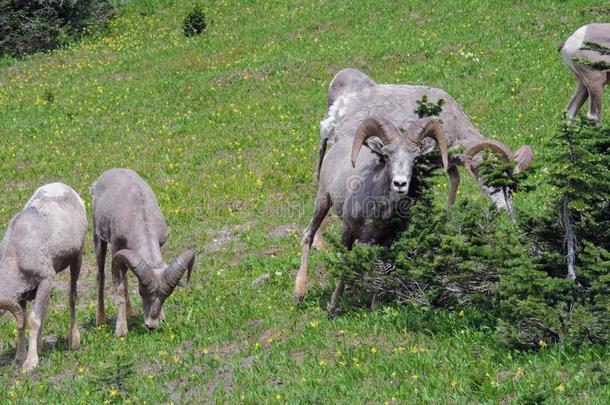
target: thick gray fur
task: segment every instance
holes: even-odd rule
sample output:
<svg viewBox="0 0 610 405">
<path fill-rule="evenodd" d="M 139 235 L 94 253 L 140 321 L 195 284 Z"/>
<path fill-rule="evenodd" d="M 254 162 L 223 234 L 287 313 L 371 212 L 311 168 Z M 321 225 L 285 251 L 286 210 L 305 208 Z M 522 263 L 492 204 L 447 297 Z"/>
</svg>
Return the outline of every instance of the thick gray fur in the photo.
<svg viewBox="0 0 610 405">
<path fill-rule="evenodd" d="M 27 301 L 34 300 L 33 306 L 27 322 L 30 328 L 29 347 L 26 356 L 25 345 L 25 325 L 17 330 L 19 336 L 16 357 L 17 363 L 22 363 L 23 369 L 30 371 L 37 366 L 42 345 L 42 325 L 47 308 L 51 290 L 51 281 L 54 275 L 70 266 L 70 288 L 69 297 L 71 324 L 69 339 L 72 348 L 79 348 L 80 338 L 76 317 L 76 287 L 82 262 L 84 240 L 87 227 L 85 207 L 82 200 L 73 189 L 63 183 L 51 183 L 39 188 L 30 199 L 21 212 L 12 218 L 1 243 L 0 272 L 0 299 L 13 301 L 19 304 L 24 315 Z"/>
</svg>

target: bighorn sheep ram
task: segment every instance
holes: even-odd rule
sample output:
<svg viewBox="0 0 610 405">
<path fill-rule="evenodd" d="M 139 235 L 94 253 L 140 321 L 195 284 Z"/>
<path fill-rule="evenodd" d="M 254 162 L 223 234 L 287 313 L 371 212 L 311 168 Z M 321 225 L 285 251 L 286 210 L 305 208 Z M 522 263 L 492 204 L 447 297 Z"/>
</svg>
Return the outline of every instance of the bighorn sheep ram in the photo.
<svg viewBox="0 0 610 405">
<path fill-rule="evenodd" d="M 102 174 L 93 186 L 93 211 L 94 233 L 93 240 L 98 269 L 98 303 L 96 321 L 98 325 L 106 322 L 104 307 L 104 266 L 108 243 L 112 244 L 112 274 L 117 293 L 119 311 L 115 332 L 116 337 L 126 335 L 128 331 L 127 318 L 134 315 L 129 298 L 127 275 L 127 269 L 131 270 L 139 281 L 139 292 L 143 302 L 144 322 L 147 329 L 154 330 L 164 318 L 162 307 L 165 300 L 171 295 L 186 270 L 188 283 L 194 263 L 194 252 L 188 249 L 181 254 L 169 265 L 164 262 L 161 253 L 161 248 L 167 240 L 168 231 L 164 218 L 160 210 L 156 196 L 148 184 L 133 171 L 126 169 L 110 169 Z"/>
<path fill-rule="evenodd" d="M 448 205 L 452 206 L 455 201 L 460 180 L 457 165 L 463 165 L 466 158 L 472 161 L 469 172 L 478 180 L 482 188 L 498 208 L 508 210 L 512 218 L 511 199 L 510 195 L 505 195 L 498 189 L 486 187 L 480 179 L 478 167 L 482 160 L 477 154 L 485 149 L 490 149 L 497 153 L 506 161 L 513 160 L 517 162 L 515 173 L 522 171 L 530 165 L 533 159 L 533 152 L 528 145 L 520 147 L 514 155 L 509 147 L 498 141 L 487 139 L 477 131 L 456 101 L 446 92 L 441 89 L 423 86 L 377 84 L 365 74 L 355 69 L 343 69 L 337 73 L 330 83 L 328 93 L 329 105 L 326 116 L 320 123 L 320 148 L 316 175 L 318 179 L 327 146 L 332 144 L 343 138 L 353 138 L 360 124 L 369 116 L 378 116 L 383 117 L 400 128 L 407 128 L 414 121 L 419 118 L 416 112 L 417 103 L 425 94 L 430 102 L 438 102 L 441 98 L 445 101 L 440 117 L 446 136 L 448 148 L 465 147 L 467 152 L 450 158 L 448 172 L 450 183 Z M 421 155 L 430 152 L 434 147 L 433 141 L 427 139 L 422 146 Z M 324 223 L 314 242 L 314 247 L 322 247 L 324 243 L 322 235 Z M 406 182 L 409 187 L 411 171 L 408 172 Z"/>
<path fill-rule="evenodd" d="M 12 218 L 0 247 L 0 310 L 10 311 L 17 321 L 18 333 L 18 342 L 15 360 L 24 370 L 31 371 L 38 365 L 39 355 L 42 348 L 42 326 L 51 293 L 51 282 L 54 275 L 70 266 L 70 280 L 69 299 L 71 323 L 69 341 L 72 349 L 77 349 L 81 343 L 76 316 L 77 283 L 81 267 L 85 234 L 87 226 L 85 207 L 77 193 L 67 185 L 60 183 L 52 183 L 39 188 L 29 200 L 22 211 Z M 34 301 L 28 320 L 29 328 L 29 347 L 26 356 L 25 339 L 25 321 L 26 303 L 29 299 Z"/>
<path fill-rule="evenodd" d="M 576 89 L 567 106 L 567 118 L 572 121 L 589 96 L 590 102 L 587 117 L 595 122 L 598 128 L 601 124 L 601 112 L 604 86 L 610 82 L 610 23 L 597 23 L 583 26 L 577 30 L 565 41 L 558 46 L 558 51 L 560 51 L 564 62 L 573 74 L 576 81 Z"/>
<path fill-rule="evenodd" d="M 313 217 L 303 236 L 301 263 L 296 279 L 295 292 L 295 299 L 297 303 L 301 302 L 307 290 L 307 279 L 308 259 L 314 236 L 331 207 L 335 207 L 336 212 L 343 222 L 342 243 L 350 250 L 355 240 L 365 243 L 389 244 L 399 228 L 392 220 L 397 219 L 404 225 L 404 215 L 408 213 L 410 198 L 407 193 L 409 189 L 409 179 L 415 158 L 422 153 L 423 144 L 428 138 L 435 140 L 440 150 L 444 169 L 448 168 L 447 142 L 442 127 L 437 119 L 427 118 L 413 121 L 404 135 L 388 120 L 382 117 L 367 118 L 356 130 L 355 138 L 344 137 L 334 144 L 323 161 L 320 172 L 319 190 L 316 199 Z M 343 282 L 339 281 L 333 295 L 330 310 L 331 314 L 335 311 L 344 288 Z M 368 147 L 361 147 L 372 137 L 379 139 L 380 143 L 367 143 Z"/>
</svg>

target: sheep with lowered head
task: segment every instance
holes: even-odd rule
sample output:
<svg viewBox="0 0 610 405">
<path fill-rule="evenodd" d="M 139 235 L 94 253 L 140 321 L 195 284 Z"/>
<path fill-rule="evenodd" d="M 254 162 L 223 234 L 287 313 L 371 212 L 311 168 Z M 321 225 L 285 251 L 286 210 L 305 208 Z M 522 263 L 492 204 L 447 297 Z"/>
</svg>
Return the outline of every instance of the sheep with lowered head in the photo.
<svg viewBox="0 0 610 405">
<path fill-rule="evenodd" d="M 71 322 L 69 339 L 71 348 L 76 349 L 80 344 L 80 338 L 76 316 L 77 283 L 82 263 L 83 247 L 87 223 L 85 208 L 82 200 L 73 189 L 63 183 L 52 183 L 39 188 L 29 200 L 22 211 L 13 217 L 10 223 L 0 246 L 0 310 L 10 311 L 17 321 L 18 339 L 16 362 L 22 365 L 24 370 L 31 371 L 38 365 L 40 352 L 42 347 L 42 326 L 51 293 L 52 276 L 70 266 L 70 278 L 69 301 Z M 29 347 L 26 355 L 25 323 L 26 301 L 33 300 L 33 307 L 28 318 L 29 332 Z"/>
<path fill-rule="evenodd" d="M 147 330 L 154 330 L 164 318 L 162 307 L 165 301 L 172 293 L 187 270 L 187 282 L 190 278 L 194 260 L 194 252 L 188 249 L 181 254 L 169 265 L 165 263 L 161 254 L 161 248 L 167 240 L 168 230 L 155 194 L 145 181 L 133 170 L 116 168 L 104 172 L 93 185 L 93 211 L 94 233 L 93 242 L 98 268 L 98 303 L 96 321 L 98 325 L 106 322 L 104 307 L 104 269 L 108 243 L 112 244 L 112 274 L 117 293 L 119 311 L 115 332 L 115 336 L 124 336 L 128 333 L 127 317 L 135 315 L 129 299 L 127 269 L 131 270 L 139 281 L 139 292 L 143 302 L 144 322 Z"/>
</svg>

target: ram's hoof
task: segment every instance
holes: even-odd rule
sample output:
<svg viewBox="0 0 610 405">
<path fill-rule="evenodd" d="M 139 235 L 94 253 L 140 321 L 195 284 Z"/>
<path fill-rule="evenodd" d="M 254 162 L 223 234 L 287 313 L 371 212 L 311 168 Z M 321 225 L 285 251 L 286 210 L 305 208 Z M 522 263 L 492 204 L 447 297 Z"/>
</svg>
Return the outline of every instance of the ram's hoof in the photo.
<svg viewBox="0 0 610 405">
<path fill-rule="evenodd" d="M 295 301 L 295 305 L 301 305 L 304 300 L 304 294 L 300 293 L 295 293 L 294 299 Z"/>
<path fill-rule="evenodd" d="M 28 373 L 30 373 L 37 367 L 38 363 L 38 358 L 30 360 L 31 359 L 26 359 L 26 360 L 22 366 L 22 370 Z"/>
</svg>

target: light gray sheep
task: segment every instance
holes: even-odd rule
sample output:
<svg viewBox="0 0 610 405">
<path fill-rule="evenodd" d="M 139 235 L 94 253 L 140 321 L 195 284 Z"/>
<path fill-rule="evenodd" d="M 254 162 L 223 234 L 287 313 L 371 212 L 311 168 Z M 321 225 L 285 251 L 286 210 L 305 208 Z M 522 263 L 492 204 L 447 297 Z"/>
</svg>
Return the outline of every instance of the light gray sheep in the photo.
<svg viewBox="0 0 610 405">
<path fill-rule="evenodd" d="M 138 174 L 129 169 L 110 169 L 102 174 L 93 186 L 93 212 L 94 234 L 93 240 L 98 269 L 98 303 L 96 321 L 98 325 L 106 322 L 104 307 L 104 266 L 108 243 L 112 244 L 112 269 L 113 281 L 116 288 L 119 311 L 115 332 L 116 337 L 126 335 L 128 331 L 127 318 L 134 315 L 129 298 L 127 275 L 127 268 L 131 270 L 139 281 L 139 292 L 143 302 L 144 322 L 147 329 L 154 330 L 164 318 L 162 307 L 164 302 L 172 293 L 187 269 L 187 283 L 190 278 L 195 256 L 189 248 L 181 254 L 169 265 L 164 262 L 161 253 L 161 248 L 166 241 L 168 233 L 167 227 L 154 192 Z"/>
<path fill-rule="evenodd" d="M 596 23 L 583 26 L 577 30 L 565 41 L 558 46 L 564 62 L 573 74 L 576 82 L 576 89 L 567 106 L 567 117 L 570 121 L 575 117 L 587 99 L 591 98 L 587 117 L 595 122 L 598 128 L 601 124 L 601 114 L 604 86 L 610 82 L 610 23 Z"/>
<path fill-rule="evenodd" d="M 418 106 L 417 102 L 425 95 L 429 102 L 437 103 L 442 98 L 445 102 L 440 116 L 449 148 L 465 147 L 466 152 L 450 159 L 447 173 L 450 181 L 448 200 L 448 207 L 455 202 L 460 180 L 457 166 L 464 164 L 464 160 L 468 155 L 472 161 L 468 171 L 479 181 L 481 187 L 498 208 L 507 210 L 514 222 L 511 196 L 499 189 L 486 187 L 479 178 L 478 166 L 482 159 L 477 154 L 486 148 L 492 149 L 506 161 L 514 159 L 517 163 L 517 171 L 523 170 L 533 162 L 533 152 L 529 146 L 523 146 L 513 154 L 509 147 L 498 141 L 487 139 L 477 131 L 456 101 L 446 92 L 441 89 L 423 86 L 377 84 L 365 74 L 355 69 L 343 69 L 336 74 L 329 87 L 329 106 L 326 116 L 320 123 L 320 143 L 319 158 L 316 173 L 317 178 L 324 158 L 326 147 L 343 138 L 353 138 L 360 124 L 369 116 L 382 116 L 400 128 L 406 128 L 419 117 L 415 111 Z M 326 218 L 315 237 L 313 246 L 321 250 L 324 245 L 323 232 L 327 222 Z M 433 150 L 435 144 L 430 140 L 426 140 L 422 148 L 424 154 Z"/>
<path fill-rule="evenodd" d="M 350 250 L 355 240 L 364 243 L 388 244 L 405 223 L 404 217 L 408 212 L 411 201 L 407 194 L 414 161 L 420 155 L 424 152 L 423 143 L 429 138 L 436 141 L 441 153 L 443 166 L 447 170 L 448 160 L 446 139 L 439 121 L 433 118 L 420 119 L 412 123 L 403 135 L 390 121 L 380 117 L 366 119 L 355 131 L 355 138 L 345 137 L 337 141 L 331 148 L 321 165 L 319 188 L 315 203 L 313 218 L 304 233 L 301 248 L 301 262 L 295 283 L 295 301 L 300 304 L 307 290 L 307 275 L 309 255 L 314 236 L 332 206 L 343 222 L 342 243 Z M 330 310 L 332 314 L 336 310 L 338 301 L 343 292 L 344 286 L 343 282 L 339 281 L 333 295 Z M 372 136 L 382 142 L 368 142 Z M 366 141 L 368 146 L 363 148 Z"/>
<path fill-rule="evenodd" d="M 12 218 L 1 244 L 0 255 L 0 310 L 10 311 L 17 321 L 18 339 L 16 362 L 22 365 L 24 370 L 31 371 L 38 365 L 40 352 L 42 348 L 42 326 L 51 293 L 51 282 L 55 274 L 70 266 L 70 279 L 69 300 L 71 321 L 69 340 L 72 349 L 77 349 L 81 343 L 76 316 L 77 283 L 81 267 L 84 241 L 87 225 L 85 206 L 76 192 L 67 185 L 60 183 L 52 183 L 39 188 L 29 200 L 22 211 Z M 29 328 L 29 347 L 26 356 L 25 327 L 24 316 L 28 299 L 34 301 L 28 320 Z"/>
<path fill-rule="evenodd" d="M 467 149 L 488 140 L 477 131 L 456 101 L 446 92 L 440 89 L 424 86 L 377 84 L 363 73 L 353 69 L 344 69 L 337 73 L 329 89 L 329 100 L 333 100 L 324 119 L 320 122 L 320 149 L 319 168 L 324 157 L 326 147 L 345 137 L 353 138 L 359 126 L 367 117 L 374 116 L 384 117 L 399 128 L 408 128 L 411 123 L 419 118 L 415 111 L 419 100 L 426 94 L 429 102 L 437 102 L 441 99 L 446 100 L 440 116 L 449 149 L 463 147 Z M 467 154 L 461 154 L 449 161 L 450 194 L 448 204 L 452 205 L 455 199 L 459 183 L 458 165 L 463 165 L 463 160 Z M 517 164 L 523 169 L 533 160 L 533 152 L 529 146 L 523 146 L 514 155 L 510 152 L 508 159 L 525 158 Z M 482 187 L 498 207 L 507 209 L 508 203 L 497 190 Z M 472 172 L 478 179 L 478 164 L 481 159 L 475 158 L 472 165 Z M 430 140 L 424 143 L 424 153 L 431 152 L 435 144 Z M 335 81 L 342 82 L 342 86 L 332 86 Z M 510 151 L 504 144 L 503 151 Z M 499 140 L 491 142 L 495 144 L 500 144 Z M 496 147 L 495 151 L 500 153 Z"/>
</svg>

